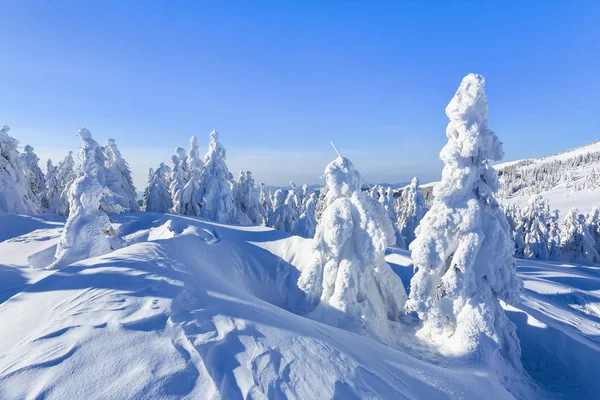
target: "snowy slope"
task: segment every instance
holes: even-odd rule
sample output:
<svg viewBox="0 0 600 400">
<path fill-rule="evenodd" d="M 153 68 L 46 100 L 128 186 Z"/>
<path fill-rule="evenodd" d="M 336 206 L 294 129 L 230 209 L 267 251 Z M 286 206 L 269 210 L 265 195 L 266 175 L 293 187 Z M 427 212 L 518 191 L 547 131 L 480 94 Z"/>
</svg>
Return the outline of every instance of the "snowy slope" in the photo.
<svg viewBox="0 0 600 400">
<path fill-rule="evenodd" d="M 580 212 L 586 212 L 590 210 L 595 206 L 600 206 L 600 186 L 592 190 L 586 189 L 576 190 L 574 186 L 582 184 L 586 175 L 594 168 L 600 168 L 600 161 L 589 165 L 582 166 L 573 171 L 573 182 L 569 183 L 560 182 L 551 189 L 538 192 L 543 196 L 548 199 L 551 208 L 559 210 L 561 216 L 565 216 L 568 211 L 571 207 L 575 207 L 579 208 Z M 600 153 L 600 141 L 592 143 L 559 153 L 555 155 L 541 158 L 536 158 L 520 160 L 498 164 L 493 167 L 500 172 L 509 167 L 518 165 L 520 170 L 525 170 L 542 167 L 557 161 L 567 162 L 581 156 L 592 153 Z M 521 207 L 525 207 L 531 194 L 518 194 L 501 200 L 503 204 L 516 204 Z"/>
<path fill-rule="evenodd" d="M 597 268 L 521 261 L 519 267 L 528 293 L 519 309 L 507 308 L 510 318 L 517 324 L 526 369 L 541 387 L 536 393 L 527 380 L 508 383 L 465 360 L 443 358 L 425 345 L 417 346 L 407 334 L 405 346 L 388 347 L 371 339 L 299 316 L 303 298 L 295 283 L 301 270 L 312 260 L 310 241 L 266 228 L 221 225 L 183 216 L 135 213 L 115 217 L 132 245 L 123 249 L 52 272 L 41 269 L 57 242 L 62 224 L 55 219 L 0 215 L 0 300 L 0 398 L 105 398 L 254 398 L 346 399 L 361 398 L 454 398 L 594 398 L 600 390 L 595 374 L 600 366 L 600 272 Z M 408 253 L 392 249 L 386 258 L 407 287 L 412 271 Z M 512 387 L 512 395 L 503 384 Z"/>
</svg>

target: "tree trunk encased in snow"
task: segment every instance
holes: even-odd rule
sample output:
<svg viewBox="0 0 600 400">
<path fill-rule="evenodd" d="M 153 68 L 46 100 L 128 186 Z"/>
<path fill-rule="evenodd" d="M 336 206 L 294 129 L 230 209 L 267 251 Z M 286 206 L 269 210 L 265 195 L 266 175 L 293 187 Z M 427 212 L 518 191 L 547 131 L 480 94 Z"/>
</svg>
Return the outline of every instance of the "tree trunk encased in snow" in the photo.
<svg viewBox="0 0 600 400">
<path fill-rule="evenodd" d="M 400 278 L 395 274 L 385 260 L 385 251 L 393 234 L 387 231 L 382 224 L 382 219 L 362 192 L 360 186 L 360 175 L 348 159 L 339 157 L 328 165 L 324 174 L 328 189 L 325 207 L 313 241 L 315 263 L 303 271 L 297 285 L 305 292 L 312 307 L 316 307 L 312 314 L 316 318 L 333 325 L 356 327 L 360 330 L 365 329 L 379 337 L 386 337 L 390 321 L 398 321 L 406 300 L 406 294 Z"/>
<path fill-rule="evenodd" d="M 520 347 L 513 323 L 509 321 L 498 300 L 510 303 L 519 302 L 523 284 L 517 276 L 509 224 L 492 194 L 500 187 L 495 171 L 488 163 L 503 158 L 503 146 L 494 132 L 489 129 L 487 120 L 488 106 L 484 88 L 484 77 L 472 73 L 464 78 L 458 90 L 445 111 L 450 120 L 446 131 L 448 142 L 439 155 L 444 164 L 441 181 L 435 188 L 433 204 L 417 228 L 416 237 L 410 247 L 416 272 L 411 281 L 411 290 L 406 309 L 417 312 L 423 323 L 419 336 L 438 345 L 442 351 L 458 355 L 465 355 L 487 363 L 499 353 L 516 368 L 520 369 Z"/>
</svg>

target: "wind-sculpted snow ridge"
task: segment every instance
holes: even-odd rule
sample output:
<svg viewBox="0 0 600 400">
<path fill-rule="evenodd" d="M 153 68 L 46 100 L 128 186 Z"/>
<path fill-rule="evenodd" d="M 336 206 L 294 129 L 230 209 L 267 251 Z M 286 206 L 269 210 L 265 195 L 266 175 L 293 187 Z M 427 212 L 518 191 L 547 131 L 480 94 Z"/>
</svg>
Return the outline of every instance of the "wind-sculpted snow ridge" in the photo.
<svg viewBox="0 0 600 400">
<path fill-rule="evenodd" d="M 157 398 L 220 399 L 272 398 L 303 399 L 389 399 L 412 398 L 451 399 L 522 399 L 549 398 L 548 393 L 535 391 L 526 380 L 513 386 L 464 359 L 443 357 L 425 344 L 418 344 L 407 334 L 405 346 L 390 347 L 368 337 L 323 324 L 297 314 L 306 300 L 296 284 L 301 271 L 312 262 L 311 241 L 267 228 L 223 225 L 191 217 L 145 213 L 111 215 L 129 246 L 96 258 L 84 260 L 57 271 L 40 270 L 36 276 L 22 275 L 23 285 L 0 305 L 0 398 L 90 399 Z M 27 270 L 26 259 L 55 244 L 60 233 L 54 222 L 32 224 L 30 229 L 41 228 L 0 243 L 4 263 L 17 272 Z M 406 252 L 387 255 L 394 270 L 409 280 L 413 270 Z M 0 228 L 10 237 L 8 225 L 0 218 Z M 599 361 L 590 357 L 587 366 L 592 370 Z M 515 309 L 516 318 L 523 321 L 526 314 Z M 539 336 L 541 327 L 529 327 Z M 587 298 L 582 296 L 581 309 L 585 308 Z M 586 325 L 587 333 L 594 333 L 592 325 Z M 568 379 L 579 371 L 572 367 Z M 583 383 L 583 372 L 574 383 Z M 538 318 L 548 324 L 549 315 Z M 580 350 L 589 344 L 578 344 Z M 50 238 L 40 236 L 45 231 Z"/>
</svg>

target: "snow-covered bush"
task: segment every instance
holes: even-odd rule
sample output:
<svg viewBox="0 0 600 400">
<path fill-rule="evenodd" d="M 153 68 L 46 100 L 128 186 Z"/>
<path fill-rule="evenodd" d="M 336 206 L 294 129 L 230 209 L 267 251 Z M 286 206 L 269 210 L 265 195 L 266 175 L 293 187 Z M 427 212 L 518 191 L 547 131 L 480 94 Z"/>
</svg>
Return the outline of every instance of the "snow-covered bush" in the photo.
<svg viewBox="0 0 600 400">
<path fill-rule="evenodd" d="M 411 182 L 401 193 L 398 210 L 398 219 L 397 223 L 406 246 L 408 247 L 415 239 L 415 231 L 421 220 L 427 211 L 427 208 L 424 197 L 419 188 L 419 181 L 415 176 Z"/>
<path fill-rule="evenodd" d="M 326 205 L 313 240 L 315 263 L 302 271 L 298 284 L 306 294 L 310 305 L 314 310 L 311 315 L 315 318 L 330 324 L 351 329 L 366 330 L 383 339 L 387 336 L 390 321 L 398 321 L 406 300 L 406 294 L 400 278 L 395 274 L 385 260 L 385 251 L 390 239 L 371 201 L 361 191 L 361 177 L 348 158 L 338 157 L 326 167 L 324 175 L 328 189 Z"/>
<path fill-rule="evenodd" d="M 151 212 L 166 213 L 170 212 L 173 206 L 171 193 L 169 191 L 169 184 L 168 180 L 172 170 L 162 162 L 153 174 L 149 181 L 148 186 L 145 191 L 143 201 L 143 209 L 147 212 Z"/>
<path fill-rule="evenodd" d="M 134 211 L 139 209 L 137 198 L 137 192 L 132 180 L 130 168 L 118 149 L 114 139 L 108 139 L 105 149 L 106 159 L 106 169 L 107 167 L 105 186 L 117 195 L 116 202 L 122 206 L 125 210 Z"/>
<path fill-rule="evenodd" d="M 80 153 L 82 163 L 81 174 L 70 187 L 68 195 L 70 212 L 55 253 L 55 260 L 48 268 L 61 268 L 69 265 L 77 261 L 105 254 L 115 249 L 119 242 L 115 232 L 106 213 L 101 210 L 101 203 L 106 191 L 98 180 L 99 167 L 97 163 L 98 146 L 87 129 L 81 128 L 78 133 L 82 141 L 83 147 Z"/>
<path fill-rule="evenodd" d="M 441 181 L 435 188 L 433 204 L 417 228 L 416 238 L 410 246 L 416 272 L 411 281 L 411 289 L 407 309 L 418 313 L 423 325 L 417 334 L 422 338 L 437 344 L 443 352 L 467 356 L 489 363 L 499 354 L 520 369 L 520 347 L 514 324 L 508 319 L 500 305 L 499 299 L 509 303 L 519 302 L 523 284 L 517 276 L 509 224 L 492 194 L 499 188 L 496 172 L 488 164 L 503 157 L 503 145 L 487 124 L 488 105 L 484 89 L 484 77 L 472 73 L 463 79 L 457 92 L 446 108 L 446 114 L 450 120 L 446 132 L 448 142 L 439 155 L 444 164 Z"/>
<path fill-rule="evenodd" d="M 317 221 L 315 216 L 316 210 L 317 195 L 314 193 L 308 194 L 308 198 L 303 202 L 304 206 L 304 212 L 300 216 L 294 228 L 294 235 L 301 236 L 301 237 L 310 238 L 314 237 L 316 231 Z"/>
<path fill-rule="evenodd" d="M 200 187 L 197 194 L 197 198 L 201 200 L 200 216 L 216 222 L 247 225 L 252 223 L 248 217 L 240 210 L 235 201 L 233 187 L 235 184 L 226 164 L 226 153 L 225 149 L 219 141 L 219 134 L 213 130 L 210 134 L 209 148 L 204 160 L 205 164 L 200 179 Z"/>
<path fill-rule="evenodd" d="M 596 249 L 596 244 L 590 228 L 587 224 L 584 215 L 580 214 L 578 208 L 571 208 L 565 217 L 563 225 L 561 240 L 562 246 L 562 252 L 563 256 L 566 261 L 584 264 L 588 265 L 600 262 L 600 255 Z"/>
<path fill-rule="evenodd" d="M 290 233 L 294 232 L 294 228 L 297 221 L 297 215 L 294 209 L 288 204 L 286 204 L 286 196 L 284 190 L 278 189 L 274 194 L 272 203 L 273 205 L 273 209 L 268 219 L 267 226 L 271 227 L 275 229 Z"/>
<path fill-rule="evenodd" d="M 17 150 L 19 141 L 9 136 L 9 127 L 5 125 L 0 128 L 0 212 L 30 214 L 38 214 L 41 210 L 41 204 L 38 198 L 32 191 L 29 180 L 25 174 L 26 168 Z"/>
<path fill-rule="evenodd" d="M 39 166 L 39 157 L 35 153 L 33 147 L 29 145 L 25 145 L 24 152 L 20 154 L 25 170 L 26 176 L 29 182 L 30 187 L 33 193 L 39 198 L 44 191 L 46 186 L 44 174 Z"/>
</svg>

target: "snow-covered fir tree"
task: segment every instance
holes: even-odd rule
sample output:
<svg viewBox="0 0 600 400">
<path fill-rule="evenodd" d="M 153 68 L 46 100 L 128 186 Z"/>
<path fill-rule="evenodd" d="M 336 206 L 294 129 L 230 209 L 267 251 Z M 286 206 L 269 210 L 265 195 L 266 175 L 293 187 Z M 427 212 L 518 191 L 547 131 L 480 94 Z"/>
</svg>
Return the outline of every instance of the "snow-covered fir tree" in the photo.
<svg viewBox="0 0 600 400">
<path fill-rule="evenodd" d="M 200 195 L 200 180 L 204 164 L 200 156 L 200 152 L 196 136 L 190 137 L 190 148 L 187 155 L 183 154 L 177 149 L 178 156 L 182 161 L 182 166 L 185 165 L 187 169 L 187 181 L 182 189 L 175 193 L 175 199 L 173 207 L 173 212 L 185 215 L 199 216 L 200 212 L 202 199 Z"/>
<path fill-rule="evenodd" d="M 298 284 L 306 294 L 312 310 L 312 317 L 337 326 L 368 331 L 384 340 L 389 338 L 390 324 L 398 320 L 403 310 L 407 295 L 400 279 L 385 261 L 385 251 L 390 239 L 370 201 L 361 190 L 361 176 L 348 159 L 340 156 L 327 166 L 324 175 L 328 189 L 327 204 L 313 240 L 314 264 L 302 271 Z"/>
<path fill-rule="evenodd" d="M 44 191 L 41 196 L 42 205 L 45 209 L 51 213 L 58 213 L 58 206 L 61 193 L 61 189 L 57 177 L 57 167 L 55 167 L 50 159 L 48 159 L 46 167 L 46 171 L 45 178 L 46 187 Z"/>
<path fill-rule="evenodd" d="M 239 206 L 242 212 L 246 214 L 252 223 L 252 224 L 259 225 L 261 224 L 261 214 L 257 198 L 255 193 L 256 189 L 256 184 L 251 171 L 241 171 L 239 180 L 238 181 L 238 188 L 237 193 Z"/>
<path fill-rule="evenodd" d="M 56 212 L 60 215 L 65 216 L 69 214 L 69 200 L 68 193 L 70 187 L 77 177 L 77 173 L 75 170 L 75 163 L 73 157 L 73 152 L 69 151 L 67 155 L 57 166 L 56 176 L 59 187 L 60 194 L 56 208 Z"/>
<path fill-rule="evenodd" d="M 169 193 L 171 194 L 172 212 L 177 213 L 177 211 L 174 206 L 180 202 L 178 196 L 182 194 L 182 190 L 185 185 L 185 172 L 182 167 L 184 161 L 177 155 L 173 155 L 171 158 L 172 167 L 171 168 L 171 173 L 169 179 Z"/>
<path fill-rule="evenodd" d="M 424 197 L 419 188 L 419 181 L 415 176 L 411 182 L 401 193 L 398 210 L 398 219 L 397 223 L 406 246 L 408 247 L 415 239 L 415 231 L 421 220 L 427 211 L 427 208 Z"/>
<path fill-rule="evenodd" d="M 45 189 L 46 186 L 44 174 L 39 166 L 39 157 L 36 155 L 32 146 L 26 145 L 24 148 L 24 152 L 20 154 L 21 159 L 22 159 L 28 181 L 32 192 L 39 198 L 40 198 Z"/>
<path fill-rule="evenodd" d="M 596 251 L 600 254 L 600 207 L 593 207 L 591 211 L 587 213 L 586 218 L 586 223 L 590 231 L 592 237 L 595 243 Z"/>
<path fill-rule="evenodd" d="M 566 261 L 588 265 L 600 262 L 600 255 L 597 250 L 595 241 L 589 226 L 587 225 L 585 216 L 579 213 L 578 209 L 574 207 L 570 209 L 565 218 L 563 225 L 561 240 L 562 248 L 562 255 Z"/>
<path fill-rule="evenodd" d="M 169 190 L 169 177 L 171 173 L 171 169 L 162 162 L 154 172 L 145 191 L 143 201 L 143 208 L 146 212 L 169 213 L 173 207 L 171 194 Z"/>
<path fill-rule="evenodd" d="M 18 141 L 9 135 L 10 128 L 5 125 L 0 128 L 0 212 L 27 214 L 38 214 L 41 210 L 41 204 L 38 198 L 33 192 L 28 178 L 26 175 L 26 167 L 18 152 Z"/>
<path fill-rule="evenodd" d="M 394 231 L 394 241 L 393 246 L 401 248 L 406 248 L 405 242 L 401 234 L 401 232 L 397 224 L 397 216 L 395 210 L 395 204 L 393 196 L 393 191 L 391 187 L 386 188 L 380 187 L 379 190 L 379 201 L 385 212 L 390 221 L 390 223 Z"/>
<path fill-rule="evenodd" d="M 411 281 L 410 297 L 406 305 L 408 310 L 417 312 L 424 324 L 417 334 L 422 338 L 438 345 L 442 352 L 460 355 L 491 363 L 499 355 L 520 370 L 520 346 L 515 327 L 505 314 L 499 302 L 501 300 L 511 304 L 519 301 L 523 285 L 517 276 L 509 225 L 492 193 L 500 188 L 496 173 L 489 163 L 503 158 L 503 146 L 494 132 L 489 128 L 487 119 L 488 109 L 483 76 L 470 74 L 463 79 L 457 92 L 446 108 L 446 114 L 450 120 L 446 132 L 448 142 L 439 155 L 444 164 L 441 181 L 435 188 L 433 204 L 417 228 L 416 237 L 410 247 L 416 272 Z"/>
<path fill-rule="evenodd" d="M 109 188 L 112 192 L 116 194 L 116 200 L 125 210 L 134 211 L 139 209 L 137 198 L 137 192 L 132 180 L 130 168 L 118 149 L 114 139 L 108 139 L 105 148 L 107 173 L 106 176 L 105 186 Z"/>
<path fill-rule="evenodd" d="M 271 227 L 275 229 L 290 233 L 293 233 L 296 222 L 298 217 L 296 212 L 290 205 L 286 203 L 286 193 L 281 189 L 279 189 L 274 193 L 272 203 L 273 209 L 268 219 L 267 226 Z"/>
<path fill-rule="evenodd" d="M 209 148 L 204 160 L 205 164 L 200 179 L 200 187 L 197 194 L 197 198 L 201 200 L 200 216 L 220 223 L 241 224 L 246 225 L 251 223 L 249 219 L 239 208 L 235 201 L 233 187 L 235 184 L 226 164 L 226 152 L 224 147 L 219 141 L 219 134 L 213 130 L 210 134 Z"/>
<path fill-rule="evenodd" d="M 178 164 L 182 171 L 182 176 L 184 185 L 188 181 L 189 177 L 189 171 L 187 161 L 187 154 L 184 148 L 178 147 L 177 147 L 175 151 L 177 156 L 179 160 Z"/>
<path fill-rule="evenodd" d="M 591 170 L 585 177 L 584 187 L 589 190 L 593 190 L 599 187 L 600 187 L 600 169 L 596 167 L 595 167 L 591 169 Z"/>
<path fill-rule="evenodd" d="M 106 213 L 102 211 L 101 203 L 107 189 L 101 185 L 98 179 L 99 168 L 97 155 L 99 146 L 91 137 L 91 135 L 87 129 L 81 128 L 78 133 L 82 141 L 83 147 L 80 153 L 81 163 L 81 173 L 70 187 L 68 195 L 70 212 L 55 253 L 55 260 L 49 268 L 62 268 L 80 260 L 91 258 L 105 254 L 119 247 L 119 241 Z"/>
<path fill-rule="evenodd" d="M 261 221 L 260 225 L 267 226 L 268 222 L 268 218 L 272 211 L 271 194 L 264 183 L 260 183 L 260 189 L 258 201 L 259 210 Z"/>
<path fill-rule="evenodd" d="M 524 250 L 523 234 L 522 211 L 516 204 L 511 204 L 506 206 L 503 211 L 504 213 L 510 228 L 511 238 L 513 241 L 515 250 L 514 255 L 517 258 L 523 258 Z"/>
<path fill-rule="evenodd" d="M 317 222 L 315 215 L 316 211 L 316 207 L 317 197 L 316 193 L 312 193 L 307 195 L 308 196 L 303 203 L 304 205 L 304 212 L 300 216 L 298 220 L 295 225 L 293 233 L 295 235 L 307 238 L 313 238 L 315 234 L 316 230 Z"/>
<path fill-rule="evenodd" d="M 299 214 L 300 214 L 304 213 L 307 204 L 306 203 L 311 200 L 311 195 L 308 184 L 304 184 L 301 189 L 301 190 L 298 195 L 299 205 Z"/>
<path fill-rule="evenodd" d="M 551 217 L 550 209 L 548 201 L 542 196 L 538 194 L 533 196 L 529 199 L 527 207 L 524 210 L 520 222 L 522 226 L 521 229 L 517 228 L 518 232 L 523 235 L 523 257 L 530 259 L 548 260 L 549 256 L 549 234 L 548 230 Z"/>
<path fill-rule="evenodd" d="M 549 220 L 547 221 L 548 241 L 548 254 L 550 260 L 560 260 L 562 257 L 561 234 L 559 211 L 555 209 L 551 212 Z"/>
<path fill-rule="evenodd" d="M 296 219 L 299 217 L 301 208 L 301 203 L 299 195 L 299 191 L 295 183 L 292 181 L 290 184 L 290 189 L 288 189 L 287 196 L 285 202 L 288 205 L 293 209 L 296 214 Z"/>
</svg>

